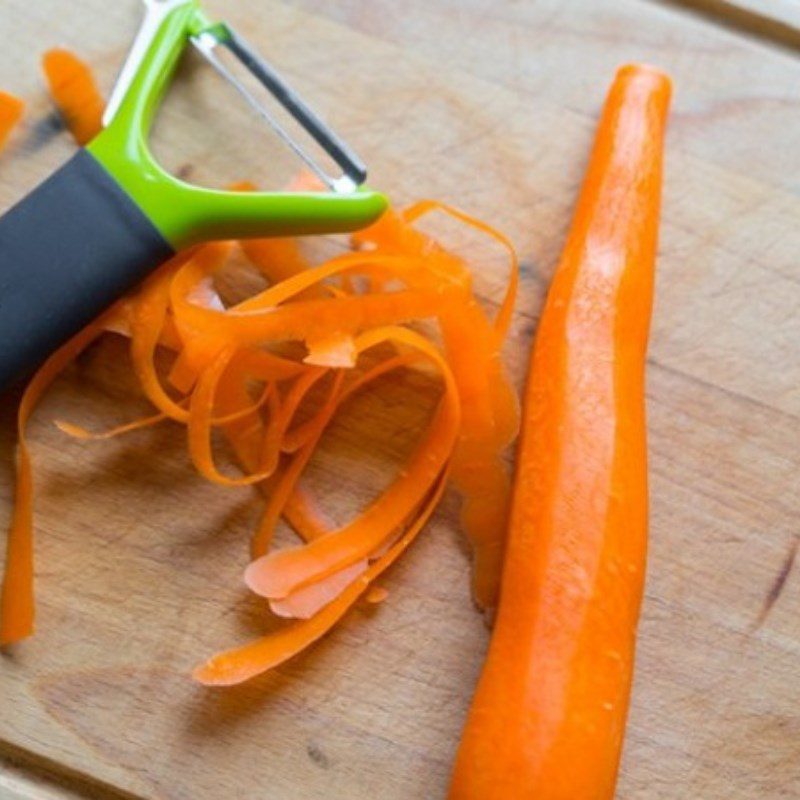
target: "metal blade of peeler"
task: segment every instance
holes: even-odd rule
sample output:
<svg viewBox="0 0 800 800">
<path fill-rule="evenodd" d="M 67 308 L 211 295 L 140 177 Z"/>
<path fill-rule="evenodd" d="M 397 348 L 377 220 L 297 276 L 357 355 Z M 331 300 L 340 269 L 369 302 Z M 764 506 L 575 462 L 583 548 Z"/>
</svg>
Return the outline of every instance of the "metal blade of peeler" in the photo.
<svg viewBox="0 0 800 800">
<path fill-rule="evenodd" d="M 209 30 L 192 37 L 192 41 L 197 49 L 219 74 L 229 82 L 259 116 L 264 119 L 287 146 L 333 191 L 344 194 L 354 192 L 366 179 L 366 167 L 358 157 L 298 95 L 278 72 L 258 55 L 242 38 L 226 25 L 217 25 L 213 30 Z M 227 48 L 238 60 L 323 149 L 344 173 L 341 177 L 332 176 L 298 143 L 274 117 L 231 72 L 217 56 L 215 50 L 220 44 Z"/>
<path fill-rule="evenodd" d="M 165 17 L 176 7 L 184 4 L 187 0 L 143 0 L 146 10 L 145 16 L 118 77 L 102 118 L 103 127 L 107 127 L 113 119 L 120 107 L 130 86 L 138 71 L 142 61 L 154 36 L 159 29 Z"/>
</svg>

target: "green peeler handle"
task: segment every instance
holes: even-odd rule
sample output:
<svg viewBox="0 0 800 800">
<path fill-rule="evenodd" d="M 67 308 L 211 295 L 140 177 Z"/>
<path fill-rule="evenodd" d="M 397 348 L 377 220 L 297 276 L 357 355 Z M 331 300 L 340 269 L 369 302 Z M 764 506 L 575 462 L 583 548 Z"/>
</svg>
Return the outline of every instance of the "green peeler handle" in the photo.
<svg viewBox="0 0 800 800">
<path fill-rule="evenodd" d="M 88 146 L 89 151 L 121 186 L 175 250 L 211 239 L 312 234 L 355 230 L 375 220 L 386 208 L 384 195 L 362 187 L 350 193 L 290 193 L 236 192 L 212 190 L 183 182 L 163 169 L 152 155 L 147 139 L 154 116 L 189 37 L 218 27 L 206 18 L 196 0 L 171 0 L 168 11 L 151 38 L 124 96 L 110 123 Z"/>
</svg>

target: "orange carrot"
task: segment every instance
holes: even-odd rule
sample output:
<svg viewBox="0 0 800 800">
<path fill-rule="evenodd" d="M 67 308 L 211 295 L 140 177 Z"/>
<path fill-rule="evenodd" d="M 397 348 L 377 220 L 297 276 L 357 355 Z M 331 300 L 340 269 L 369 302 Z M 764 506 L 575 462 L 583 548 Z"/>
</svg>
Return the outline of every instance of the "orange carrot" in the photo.
<svg viewBox="0 0 800 800">
<path fill-rule="evenodd" d="M 451 800 L 610 800 L 613 796 L 627 710 L 634 656 L 635 634 L 645 570 L 647 519 L 644 371 L 652 295 L 661 184 L 663 137 L 670 96 L 670 79 L 652 67 L 623 66 L 611 87 L 572 228 L 540 321 L 527 387 L 501 596 L 494 635 L 460 744 L 450 794 Z"/>
<path fill-rule="evenodd" d="M 24 105 L 23 101 L 5 92 L 0 91 L 0 150 L 4 145 L 9 135 L 22 116 L 24 109 Z"/>
<path fill-rule="evenodd" d="M 46 53 L 43 59 L 43 68 L 53 99 L 57 104 L 67 126 L 78 144 L 82 146 L 88 143 L 100 132 L 102 125 L 102 116 L 105 104 L 91 72 L 86 64 L 69 51 L 58 49 L 52 49 Z"/>
</svg>

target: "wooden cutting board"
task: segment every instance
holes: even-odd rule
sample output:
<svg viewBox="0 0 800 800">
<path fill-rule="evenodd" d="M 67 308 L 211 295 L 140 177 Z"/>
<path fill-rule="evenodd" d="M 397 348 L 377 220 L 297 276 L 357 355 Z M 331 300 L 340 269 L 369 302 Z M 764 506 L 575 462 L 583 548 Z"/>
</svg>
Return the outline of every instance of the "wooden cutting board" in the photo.
<svg viewBox="0 0 800 800">
<path fill-rule="evenodd" d="M 679 8 L 642 0 L 502 2 L 479 0 L 228 2 L 209 2 L 288 73 L 372 166 L 372 182 L 401 202 L 422 196 L 441 197 L 491 221 L 513 238 L 524 262 L 524 280 L 506 356 L 520 385 L 532 332 L 566 230 L 602 98 L 616 66 L 631 58 L 658 63 L 676 78 L 675 110 L 669 137 L 663 226 L 648 384 L 652 499 L 652 546 L 634 695 L 618 796 L 627 800 L 747 800 L 800 797 L 800 571 L 794 566 L 800 534 L 800 147 L 800 70 L 788 40 L 737 22 L 727 28 Z M 145 407 L 128 396 L 124 345 L 111 337 L 91 350 L 51 393 L 31 427 L 37 474 L 37 636 L 0 658 L 0 789 L 24 796 L 65 796 L 217 800 L 221 798 L 430 800 L 443 797 L 460 729 L 489 635 L 468 597 L 468 561 L 456 525 L 457 501 L 449 494 L 423 536 L 385 581 L 391 597 L 378 608 L 356 608 L 331 637 L 275 673 L 236 689 L 210 692 L 189 682 L 188 670 L 213 650 L 248 638 L 263 630 L 262 607 L 248 598 L 239 580 L 248 536 L 259 507 L 252 493 L 208 487 L 187 466 L 181 431 L 167 427 L 92 446 L 66 440 L 51 424 L 58 417 L 99 428 L 133 416 Z M 90 59 L 107 91 L 137 24 L 138 2 L 6 0 L 0 9 L 0 85 L 27 98 L 29 116 L 0 162 L 0 206 L 6 207 L 66 159 L 72 148 L 43 92 L 37 58 L 47 46 L 66 45 Z M 167 164 L 198 183 L 275 179 L 277 147 L 232 96 L 198 69 L 186 68 L 161 117 L 155 148 Z M 425 411 L 419 385 L 409 378 L 359 400 L 335 427 L 311 478 L 333 519 L 341 519 L 391 472 Z M 0 518 L 10 514 L 15 395 L 0 398 Z M 491 251 L 465 240 L 485 302 L 497 303 L 505 277 L 503 263 Z M 700 3 L 708 15 L 731 3 Z"/>
</svg>

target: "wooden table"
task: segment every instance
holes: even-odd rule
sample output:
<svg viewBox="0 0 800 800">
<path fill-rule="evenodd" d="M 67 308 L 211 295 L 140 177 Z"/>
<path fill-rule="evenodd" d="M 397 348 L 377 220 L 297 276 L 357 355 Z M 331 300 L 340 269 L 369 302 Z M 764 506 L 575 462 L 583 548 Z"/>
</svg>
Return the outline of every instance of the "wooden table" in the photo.
<svg viewBox="0 0 800 800">
<path fill-rule="evenodd" d="M 627 800 L 761 800 L 800 797 L 800 571 L 795 564 L 800 534 L 800 71 L 795 0 L 657 3 L 646 0 L 554 0 L 268 1 L 209 1 L 290 74 L 372 165 L 372 181 L 401 202 L 424 195 L 450 200 L 496 224 L 516 241 L 526 270 L 507 358 L 521 383 L 531 334 L 566 230 L 602 96 L 617 64 L 634 59 L 658 63 L 674 76 L 677 94 L 670 133 L 656 312 L 649 366 L 652 546 L 635 689 L 618 796 Z M 121 441 L 89 446 L 66 441 L 51 423 L 57 417 L 101 427 L 143 410 L 124 390 L 124 346 L 111 339 L 94 348 L 51 394 L 31 427 L 37 470 L 39 630 L 33 639 L 0 658 L 0 796 L 308 800 L 432 800 L 443 796 L 459 731 L 487 641 L 487 632 L 468 600 L 468 561 L 457 539 L 457 501 L 449 495 L 424 536 L 386 581 L 391 597 L 377 609 L 360 608 L 314 650 L 267 677 L 231 691 L 207 691 L 190 683 L 186 672 L 207 653 L 259 631 L 261 607 L 246 600 L 239 581 L 245 539 L 258 507 L 249 493 L 208 488 L 188 468 L 180 432 L 166 427 Z M 90 59 L 107 91 L 135 28 L 139 3 L 97 1 L 5 0 L 1 10 L 0 85 L 27 98 L 29 116 L 0 163 L 0 206 L 5 207 L 66 159 L 71 150 L 41 86 L 37 58 L 49 46 L 65 44 Z M 157 151 L 168 165 L 197 181 L 274 177 L 273 144 L 209 75 L 185 69 L 156 134 Z M 312 479 L 336 515 L 360 497 L 408 444 L 399 425 L 420 411 L 413 385 L 364 400 L 335 430 Z M 14 396 L 0 400 L 0 517 L 10 510 Z M 499 261 L 473 248 L 479 290 L 489 304 L 497 301 L 504 281 Z M 373 452 L 358 450 L 364 428 L 375 432 Z"/>
</svg>

